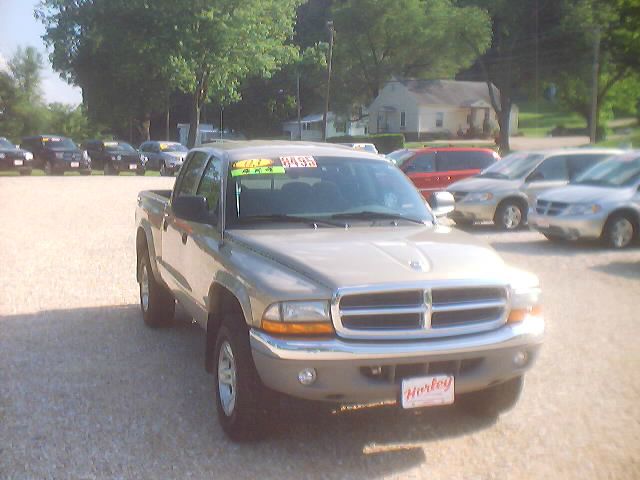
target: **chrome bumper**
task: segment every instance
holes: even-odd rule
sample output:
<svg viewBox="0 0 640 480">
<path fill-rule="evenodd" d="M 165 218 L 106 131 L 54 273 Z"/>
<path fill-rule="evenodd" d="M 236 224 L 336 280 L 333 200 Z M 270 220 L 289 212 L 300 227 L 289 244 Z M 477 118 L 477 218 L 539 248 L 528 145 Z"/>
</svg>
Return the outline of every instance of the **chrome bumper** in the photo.
<svg viewBox="0 0 640 480">
<path fill-rule="evenodd" d="M 393 400 L 398 392 L 398 384 L 385 382 L 365 376 L 362 371 L 368 367 L 395 366 L 411 364 L 427 364 L 431 362 L 458 361 L 476 359 L 480 361 L 477 367 L 456 377 L 456 394 L 479 390 L 522 374 L 533 364 L 544 336 L 544 319 L 537 317 L 531 317 L 520 323 L 507 325 L 493 331 L 456 337 L 415 341 L 371 342 L 341 340 L 336 338 L 328 339 L 287 339 L 274 337 L 255 329 L 250 330 L 250 341 L 255 364 L 262 381 L 272 389 L 300 398 L 349 402 Z M 315 368 L 319 379 L 312 385 L 306 387 L 297 381 L 298 372 L 305 368 Z M 529 360 L 525 365 L 515 365 L 512 360 L 515 354 L 523 351 L 527 353 Z"/>
<path fill-rule="evenodd" d="M 497 202 L 492 200 L 487 202 L 467 202 L 463 201 L 455 203 L 455 210 L 447 216 L 453 219 L 459 218 L 467 220 L 478 221 L 493 221 L 497 206 Z"/>
<path fill-rule="evenodd" d="M 558 236 L 569 239 L 587 238 L 596 239 L 600 237 L 608 214 L 602 212 L 596 215 L 582 216 L 566 216 L 562 215 L 556 216 L 550 216 L 538 214 L 533 209 L 529 211 L 528 220 L 529 226 L 533 229 L 544 233 Z"/>
</svg>

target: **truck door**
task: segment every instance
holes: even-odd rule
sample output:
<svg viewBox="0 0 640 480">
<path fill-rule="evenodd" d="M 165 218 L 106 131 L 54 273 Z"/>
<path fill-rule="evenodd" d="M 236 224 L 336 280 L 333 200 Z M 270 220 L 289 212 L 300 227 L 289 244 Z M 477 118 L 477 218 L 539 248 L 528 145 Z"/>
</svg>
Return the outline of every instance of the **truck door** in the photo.
<svg viewBox="0 0 640 480">
<path fill-rule="evenodd" d="M 419 153 L 414 157 L 403 165 L 403 170 L 426 199 L 429 199 L 432 191 L 437 190 L 435 186 L 436 168 L 436 157 L 435 152 L 426 152 L 424 153 Z"/>
<path fill-rule="evenodd" d="M 162 266 L 165 273 L 163 277 L 177 299 L 183 304 L 189 298 L 192 288 L 184 274 L 185 270 L 186 244 L 189 236 L 192 232 L 192 227 L 189 222 L 174 215 L 172 211 L 170 201 L 165 211 L 162 226 Z M 194 195 L 201 177 L 208 157 L 208 153 L 196 151 L 190 154 L 185 167 L 177 179 L 173 194 L 172 199 L 185 195 Z"/>
<path fill-rule="evenodd" d="M 219 259 L 222 239 L 221 210 L 222 187 L 224 175 L 222 160 L 214 156 L 209 159 L 195 194 L 206 198 L 209 213 L 207 222 L 200 223 L 190 222 L 191 230 L 186 245 L 186 253 L 184 274 L 191 289 L 190 313 L 201 325 L 206 326 L 208 309 L 207 308 L 209 289 L 220 267 Z"/>
</svg>

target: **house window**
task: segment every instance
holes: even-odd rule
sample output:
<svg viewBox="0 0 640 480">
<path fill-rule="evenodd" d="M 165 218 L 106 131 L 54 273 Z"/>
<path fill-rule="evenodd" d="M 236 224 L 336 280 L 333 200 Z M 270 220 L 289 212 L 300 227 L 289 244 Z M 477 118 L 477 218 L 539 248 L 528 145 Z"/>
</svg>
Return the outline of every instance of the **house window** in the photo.
<svg viewBox="0 0 640 480">
<path fill-rule="evenodd" d="M 435 118 L 436 118 L 435 122 L 435 126 L 438 128 L 439 128 L 443 127 L 444 117 L 444 113 L 442 112 L 436 112 L 436 114 Z"/>
<path fill-rule="evenodd" d="M 346 121 L 337 121 L 339 122 L 335 122 L 335 129 L 336 133 L 346 133 Z"/>
<path fill-rule="evenodd" d="M 368 135 L 369 133 L 369 131 L 368 126 L 365 126 L 364 129 L 364 135 Z"/>
<path fill-rule="evenodd" d="M 405 128 L 406 126 L 406 112 L 402 111 L 400 115 L 400 128 Z"/>
</svg>

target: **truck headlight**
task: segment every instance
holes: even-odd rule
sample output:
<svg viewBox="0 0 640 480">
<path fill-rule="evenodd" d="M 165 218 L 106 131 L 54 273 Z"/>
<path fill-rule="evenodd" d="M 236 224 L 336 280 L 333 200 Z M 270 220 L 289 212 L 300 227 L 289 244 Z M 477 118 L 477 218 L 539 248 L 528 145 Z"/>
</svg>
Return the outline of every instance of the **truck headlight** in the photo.
<svg viewBox="0 0 640 480">
<path fill-rule="evenodd" d="M 565 215 L 586 215 L 598 213 L 602 208 L 599 204 L 580 203 L 578 204 L 573 204 L 569 206 L 565 212 Z"/>
<path fill-rule="evenodd" d="M 492 200 L 494 196 L 492 193 L 488 192 L 479 192 L 477 193 L 469 193 L 464 199 L 464 201 L 471 202 L 481 202 L 488 201 Z"/>
<path fill-rule="evenodd" d="M 4 159 L 6 156 L 4 153 L 0 153 L 0 159 Z"/>
<path fill-rule="evenodd" d="M 26 152 L 24 156 L 27 161 L 33 160 L 33 154 L 30 152 Z"/>
<path fill-rule="evenodd" d="M 82 153 L 82 159 L 87 162 L 91 160 L 90 159 L 88 152 L 85 150 L 83 150 Z"/>
<path fill-rule="evenodd" d="M 148 160 L 148 158 L 144 155 L 140 155 L 140 159 L 142 164 L 146 164 Z"/>
<path fill-rule="evenodd" d="M 277 334 L 320 335 L 334 334 L 334 330 L 330 318 L 328 301 L 292 301 L 290 302 L 281 302 L 270 305 L 265 311 L 262 317 L 261 328 L 267 332 Z"/>
<path fill-rule="evenodd" d="M 520 271 L 513 269 L 514 277 L 510 289 L 510 296 L 511 310 L 508 318 L 507 323 L 517 323 L 533 317 L 542 318 L 541 290 L 536 276 L 527 272 Z"/>
</svg>

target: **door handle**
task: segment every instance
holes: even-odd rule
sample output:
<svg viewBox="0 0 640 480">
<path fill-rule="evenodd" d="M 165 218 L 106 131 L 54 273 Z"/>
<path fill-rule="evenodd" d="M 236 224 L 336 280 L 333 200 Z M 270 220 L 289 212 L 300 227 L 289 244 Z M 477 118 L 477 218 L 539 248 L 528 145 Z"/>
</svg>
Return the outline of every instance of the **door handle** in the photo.
<svg viewBox="0 0 640 480">
<path fill-rule="evenodd" d="M 181 237 L 182 241 L 182 243 L 186 245 L 188 237 L 188 234 L 185 232 L 183 232 Z"/>
</svg>

